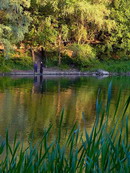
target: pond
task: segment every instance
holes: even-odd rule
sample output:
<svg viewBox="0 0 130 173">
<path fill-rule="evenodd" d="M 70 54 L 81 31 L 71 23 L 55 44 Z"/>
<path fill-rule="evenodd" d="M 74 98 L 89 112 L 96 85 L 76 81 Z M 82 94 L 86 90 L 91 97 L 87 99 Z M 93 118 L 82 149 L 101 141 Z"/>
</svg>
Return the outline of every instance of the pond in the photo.
<svg viewBox="0 0 130 173">
<path fill-rule="evenodd" d="M 109 77 L 105 78 L 97 77 L 84 77 L 72 76 L 64 77 L 54 76 L 36 77 L 13 76 L 9 77 L 0 77 L 0 135 L 5 136 L 6 129 L 10 130 L 9 131 L 10 139 L 13 139 L 15 133 L 18 132 L 20 138 L 26 140 L 32 130 L 36 139 L 40 138 L 43 133 L 43 129 L 48 127 L 51 124 L 53 124 L 53 128 L 52 135 L 53 136 L 57 129 L 61 111 L 64 110 L 63 126 L 65 130 L 67 129 L 71 129 L 76 120 L 81 128 L 86 127 L 88 131 L 90 131 L 94 122 L 95 118 L 96 110 L 96 103 L 97 95 L 101 90 L 100 99 L 102 100 L 102 104 L 105 105 L 107 101 L 108 86 L 112 80 L 112 97 L 110 109 L 110 119 L 113 114 L 116 106 L 120 89 L 122 90 L 121 94 L 121 98 L 119 106 L 119 110 L 117 114 L 118 119 L 121 115 L 122 107 L 123 107 L 127 99 L 130 94 L 130 77 Z M 126 114 L 130 115 L 130 109 L 128 109 Z"/>
</svg>

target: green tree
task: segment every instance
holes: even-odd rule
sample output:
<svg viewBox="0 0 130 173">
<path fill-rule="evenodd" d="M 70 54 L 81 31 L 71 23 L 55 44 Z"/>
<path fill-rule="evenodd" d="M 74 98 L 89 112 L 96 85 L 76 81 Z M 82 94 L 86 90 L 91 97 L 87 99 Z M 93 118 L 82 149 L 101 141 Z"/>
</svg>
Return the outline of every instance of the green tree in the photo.
<svg viewBox="0 0 130 173">
<path fill-rule="evenodd" d="M 130 22 L 130 1 L 128 0 L 114 0 L 113 2 L 113 6 L 111 12 L 111 17 L 115 19 L 116 25 L 115 32 L 113 32 L 111 36 L 111 40 L 113 48 L 113 50 L 117 55 L 120 58 L 124 56 L 124 57 L 128 57 L 128 56 L 130 53 Z"/>
<path fill-rule="evenodd" d="M 39 44 L 43 44 L 44 46 L 49 43 L 54 45 L 58 52 L 59 56 L 59 64 L 61 64 L 61 50 L 65 43 L 74 44 L 72 43 L 83 44 L 91 44 L 102 41 L 100 39 L 100 34 L 101 32 L 105 34 L 109 32 L 109 34 L 114 27 L 114 20 L 113 20 L 109 18 L 110 12 L 111 11 L 107 8 L 111 1 L 106 0 L 100 1 L 101 0 L 96 1 L 92 0 L 32 0 L 32 4 L 34 7 L 32 12 L 35 13 L 34 18 L 37 20 L 34 20 L 32 30 L 32 38 L 34 35 L 34 40 Z"/>
<path fill-rule="evenodd" d="M 29 32 L 28 31 L 28 27 L 30 23 L 31 18 L 29 12 L 26 10 L 29 8 L 30 4 L 30 0 L 0 0 L 0 44 L 4 45 L 5 51 L 7 53 L 12 46 L 12 45 L 17 43 L 23 40 L 24 38 L 25 33 Z M 5 54 L 6 55 L 7 57 L 7 54 Z"/>
<path fill-rule="evenodd" d="M 49 50 L 54 50 L 58 52 L 58 60 L 60 65 L 61 63 L 62 57 L 61 53 L 63 49 L 68 49 L 70 45 L 81 45 L 82 48 L 88 48 L 87 44 L 88 45 L 96 49 L 98 57 L 100 57 L 103 55 L 106 57 L 111 57 L 115 54 L 119 54 L 119 52 L 123 52 L 125 55 L 129 54 L 130 38 L 130 28 L 129 24 L 130 14 L 130 2 L 127 0 L 31 0 L 31 4 L 29 10 L 33 19 L 29 28 L 29 31 L 26 35 L 24 42 L 30 45 L 32 49 L 32 53 L 34 56 L 34 50 L 40 47 L 44 48 L 45 52 Z"/>
<path fill-rule="evenodd" d="M 107 58 L 106 57 L 110 58 L 119 59 L 123 58 L 123 57 L 128 59 L 130 52 L 130 22 L 129 24 L 130 16 L 130 1 L 128 0 L 112 0 L 108 7 L 110 10 L 110 16 L 111 20 L 113 20 L 115 24 L 115 26 L 112 30 L 112 32 L 104 32 L 100 33 L 100 40 L 102 40 L 103 44 L 96 47 L 98 47 L 99 56 L 103 58 Z"/>
</svg>

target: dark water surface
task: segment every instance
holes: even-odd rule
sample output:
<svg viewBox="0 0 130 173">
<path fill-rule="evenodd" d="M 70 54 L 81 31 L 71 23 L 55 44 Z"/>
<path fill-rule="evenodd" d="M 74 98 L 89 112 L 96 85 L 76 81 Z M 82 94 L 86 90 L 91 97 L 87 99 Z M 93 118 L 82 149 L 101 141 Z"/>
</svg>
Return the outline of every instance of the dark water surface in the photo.
<svg viewBox="0 0 130 173">
<path fill-rule="evenodd" d="M 86 77 L 77 77 L 73 76 L 67 77 L 45 77 L 41 78 L 40 76 L 34 78 L 32 77 L 13 77 L 0 77 L 0 135 L 5 137 L 5 130 L 8 129 L 12 140 L 16 131 L 22 139 L 26 139 L 31 131 L 33 131 L 37 140 L 42 135 L 43 129 L 47 127 L 52 123 L 53 127 L 52 135 L 56 132 L 58 125 L 61 110 L 64 108 L 64 118 L 63 123 L 64 129 L 70 129 L 77 120 L 81 128 L 85 126 L 89 132 L 94 122 L 95 118 L 95 106 L 97 94 L 100 88 L 101 90 L 101 94 L 102 104 L 105 105 L 106 104 L 108 88 L 109 83 L 112 81 L 112 97 L 110 111 L 110 119 L 114 111 L 120 89 L 122 89 L 121 98 L 117 119 L 121 114 L 122 108 L 130 94 L 130 77 L 110 77 L 106 78 Z M 130 115 L 130 109 L 129 107 L 126 114 Z M 82 114 L 84 111 L 84 117 Z"/>
</svg>

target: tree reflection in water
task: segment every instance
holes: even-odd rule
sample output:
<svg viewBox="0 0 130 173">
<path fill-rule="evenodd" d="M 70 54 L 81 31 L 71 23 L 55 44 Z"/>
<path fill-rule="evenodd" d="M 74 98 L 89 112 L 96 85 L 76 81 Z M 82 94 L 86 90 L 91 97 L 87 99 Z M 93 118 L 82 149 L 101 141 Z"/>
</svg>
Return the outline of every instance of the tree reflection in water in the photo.
<svg viewBox="0 0 130 173">
<path fill-rule="evenodd" d="M 51 123 L 53 124 L 53 128 L 52 135 L 57 131 L 57 126 L 59 119 L 61 110 L 64 108 L 64 118 L 63 125 L 65 130 L 71 128 L 75 121 L 77 121 L 81 127 L 85 126 L 89 131 L 93 124 L 95 117 L 95 106 L 97 95 L 99 88 L 101 89 L 101 93 L 100 98 L 105 106 L 107 98 L 107 92 L 108 86 L 111 80 L 113 84 L 112 91 L 112 102 L 110 111 L 110 115 L 114 112 L 116 101 L 117 103 L 117 96 L 119 92 L 120 88 L 122 88 L 121 100 L 120 104 L 119 112 L 119 116 L 121 109 L 125 102 L 130 92 L 130 77 L 117 77 L 111 78 L 97 79 L 93 77 L 62 77 L 54 78 L 50 76 L 47 77 L 43 76 L 34 76 L 34 78 L 21 78 L 1 77 L 0 80 L 0 134 L 4 135 L 6 127 L 12 135 L 9 136 L 13 136 L 17 130 L 21 136 L 25 139 L 31 131 L 34 131 L 35 138 L 39 138 L 43 132 L 43 128 L 47 127 Z M 84 119 L 83 121 L 82 112 L 84 112 Z M 130 110 L 128 110 L 128 114 L 130 114 Z"/>
</svg>

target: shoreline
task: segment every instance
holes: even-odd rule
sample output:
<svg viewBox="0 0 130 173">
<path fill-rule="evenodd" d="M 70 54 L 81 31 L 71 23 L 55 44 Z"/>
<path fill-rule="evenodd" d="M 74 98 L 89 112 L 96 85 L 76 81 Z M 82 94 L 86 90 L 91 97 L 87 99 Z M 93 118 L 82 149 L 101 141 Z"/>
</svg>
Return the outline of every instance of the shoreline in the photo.
<svg viewBox="0 0 130 173">
<path fill-rule="evenodd" d="M 130 76 L 130 72 L 109 72 L 102 70 L 98 70 L 94 72 L 86 71 L 85 72 L 79 71 L 73 70 L 75 71 L 69 70 L 64 70 L 66 71 L 60 70 L 48 70 L 50 69 L 43 71 L 43 74 L 41 75 L 45 76 L 49 76 L 47 75 L 54 76 L 70 76 L 74 75 L 79 76 Z M 25 75 L 30 76 L 35 76 L 33 75 L 38 76 L 42 74 L 38 73 L 34 73 L 33 71 L 21 71 L 17 70 L 16 72 L 15 70 L 11 72 L 0 72 L 0 76 L 11 76 L 15 75 L 19 76 L 20 75 L 27 76 Z"/>
</svg>

